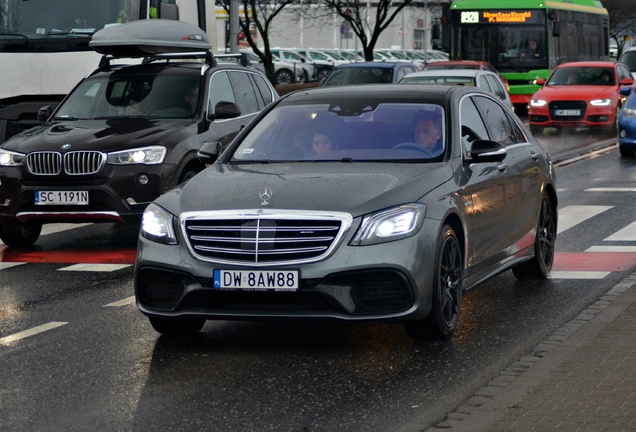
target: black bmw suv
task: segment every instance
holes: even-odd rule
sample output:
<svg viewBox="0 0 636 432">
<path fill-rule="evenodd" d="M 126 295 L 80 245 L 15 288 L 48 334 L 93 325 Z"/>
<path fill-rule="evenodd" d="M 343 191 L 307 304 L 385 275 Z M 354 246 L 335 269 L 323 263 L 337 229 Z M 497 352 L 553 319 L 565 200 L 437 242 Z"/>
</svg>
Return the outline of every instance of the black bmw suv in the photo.
<svg viewBox="0 0 636 432">
<path fill-rule="evenodd" d="M 44 123 L 13 137 L 0 145 L 0 240 L 10 246 L 30 246 L 38 239 L 43 223 L 76 222 L 137 222 L 149 202 L 173 187 L 189 179 L 204 168 L 196 154 L 203 143 L 218 142 L 224 147 L 264 107 L 279 96 L 261 72 L 244 64 L 223 62 L 210 54 L 206 35 L 197 27 L 174 21 L 153 20 L 147 22 L 139 21 L 96 32 L 91 43 L 95 50 L 105 55 L 99 68 L 79 83 Z M 128 26 L 137 34 L 154 35 L 169 27 L 169 36 L 163 41 L 131 46 L 126 40 Z M 122 57 L 138 57 L 134 64 L 115 64 L 113 60 Z M 170 38 L 182 40 L 171 45 Z"/>
</svg>

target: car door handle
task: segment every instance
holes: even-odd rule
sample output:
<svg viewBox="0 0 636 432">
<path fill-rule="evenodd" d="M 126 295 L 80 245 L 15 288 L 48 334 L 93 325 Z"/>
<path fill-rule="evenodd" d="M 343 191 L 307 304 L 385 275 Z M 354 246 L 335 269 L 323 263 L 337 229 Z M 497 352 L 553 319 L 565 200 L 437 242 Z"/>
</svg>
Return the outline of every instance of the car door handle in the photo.
<svg viewBox="0 0 636 432">
<path fill-rule="evenodd" d="M 539 160 L 540 156 L 539 154 L 534 151 L 532 151 L 531 154 L 532 159 L 535 161 Z"/>
<path fill-rule="evenodd" d="M 497 167 L 498 171 L 503 172 L 507 170 L 508 166 L 508 164 L 499 164 Z"/>
</svg>

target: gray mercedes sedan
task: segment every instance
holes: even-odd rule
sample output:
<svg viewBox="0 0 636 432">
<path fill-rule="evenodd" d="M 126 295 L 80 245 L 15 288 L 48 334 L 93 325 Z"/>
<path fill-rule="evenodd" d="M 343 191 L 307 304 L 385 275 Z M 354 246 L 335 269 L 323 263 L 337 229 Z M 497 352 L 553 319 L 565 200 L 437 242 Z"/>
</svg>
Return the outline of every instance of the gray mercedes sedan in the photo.
<svg viewBox="0 0 636 432">
<path fill-rule="evenodd" d="M 302 319 L 383 320 L 403 323 L 412 338 L 450 337 L 458 326 L 463 293 L 509 269 L 520 279 L 547 278 L 553 262 L 557 229 L 557 199 L 554 168 L 551 159 L 517 118 L 498 98 L 477 88 L 382 84 L 297 91 L 271 103 L 222 153 L 220 143 L 205 143 L 198 152 L 200 160 L 210 166 L 190 180 L 156 199 L 143 214 L 135 272 L 135 293 L 138 308 L 162 335 L 198 332 L 208 319 Z"/>
</svg>

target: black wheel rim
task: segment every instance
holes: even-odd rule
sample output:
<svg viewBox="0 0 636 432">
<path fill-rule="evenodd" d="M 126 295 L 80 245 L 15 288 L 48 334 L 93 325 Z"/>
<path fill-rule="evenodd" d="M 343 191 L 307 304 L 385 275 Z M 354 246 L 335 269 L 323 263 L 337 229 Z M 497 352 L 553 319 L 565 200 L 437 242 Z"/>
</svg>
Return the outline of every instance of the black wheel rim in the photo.
<svg viewBox="0 0 636 432">
<path fill-rule="evenodd" d="M 539 248 L 538 252 L 546 269 L 551 269 L 554 257 L 555 237 L 555 221 L 552 207 L 547 198 L 544 197 L 541 207 L 541 211 L 539 224 L 538 247 Z"/>
<path fill-rule="evenodd" d="M 447 327 L 451 328 L 455 326 L 458 321 L 462 295 L 461 278 L 462 271 L 461 256 L 458 243 L 453 237 L 446 239 L 442 253 L 440 268 L 440 311 Z"/>
</svg>

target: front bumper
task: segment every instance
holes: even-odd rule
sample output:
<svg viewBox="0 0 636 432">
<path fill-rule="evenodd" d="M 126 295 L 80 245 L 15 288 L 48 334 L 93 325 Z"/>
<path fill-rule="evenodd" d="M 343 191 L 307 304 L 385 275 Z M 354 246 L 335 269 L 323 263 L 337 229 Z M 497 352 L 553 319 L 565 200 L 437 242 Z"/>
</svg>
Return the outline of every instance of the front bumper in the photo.
<svg viewBox="0 0 636 432">
<path fill-rule="evenodd" d="M 530 105 L 528 109 L 528 118 L 530 126 L 551 127 L 606 127 L 614 125 L 616 120 L 616 110 L 615 106 L 594 106 L 578 100 L 579 104 L 574 108 L 579 114 L 557 115 L 557 108 L 550 107 L 547 105 L 543 107 L 534 107 Z"/>
</svg>

